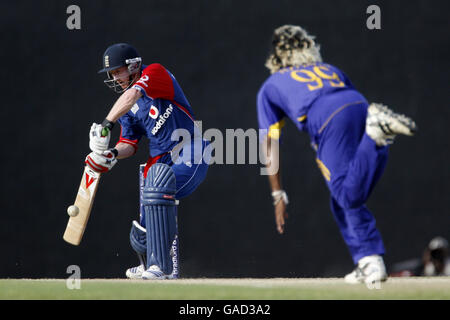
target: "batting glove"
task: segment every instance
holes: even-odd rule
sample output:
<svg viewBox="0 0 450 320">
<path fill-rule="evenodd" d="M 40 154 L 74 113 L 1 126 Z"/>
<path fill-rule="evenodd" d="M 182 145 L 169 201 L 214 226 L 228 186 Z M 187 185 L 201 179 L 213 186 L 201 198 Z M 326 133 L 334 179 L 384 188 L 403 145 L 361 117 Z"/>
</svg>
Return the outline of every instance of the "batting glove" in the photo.
<svg viewBox="0 0 450 320">
<path fill-rule="evenodd" d="M 111 135 L 109 129 L 106 136 L 102 136 L 103 125 L 99 124 L 93 123 L 90 129 L 89 138 L 90 138 L 89 145 L 91 151 L 101 154 L 108 149 L 109 144 Z"/>
<path fill-rule="evenodd" d="M 91 169 L 95 171 L 100 173 L 104 173 L 110 171 L 117 162 L 116 155 L 117 157 L 118 151 L 115 149 L 109 149 L 100 154 L 96 152 L 92 152 L 86 157 L 85 162 Z"/>
</svg>

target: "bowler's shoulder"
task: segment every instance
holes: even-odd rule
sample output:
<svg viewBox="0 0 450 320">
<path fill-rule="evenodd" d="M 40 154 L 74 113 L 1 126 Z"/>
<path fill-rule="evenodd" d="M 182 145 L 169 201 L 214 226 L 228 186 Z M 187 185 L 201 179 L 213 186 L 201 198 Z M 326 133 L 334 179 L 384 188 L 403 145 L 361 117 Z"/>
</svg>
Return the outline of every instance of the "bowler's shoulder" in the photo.
<svg viewBox="0 0 450 320">
<path fill-rule="evenodd" d="M 280 79 L 280 75 L 277 73 L 279 72 L 276 72 L 272 74 L 262 83 L 258 92 L 258 95 L 269 94 L 270 96 L 270 93 L 277 90 L 277 86 L 278 86 L 280 82 L 279 77 Z"/>
</svg>

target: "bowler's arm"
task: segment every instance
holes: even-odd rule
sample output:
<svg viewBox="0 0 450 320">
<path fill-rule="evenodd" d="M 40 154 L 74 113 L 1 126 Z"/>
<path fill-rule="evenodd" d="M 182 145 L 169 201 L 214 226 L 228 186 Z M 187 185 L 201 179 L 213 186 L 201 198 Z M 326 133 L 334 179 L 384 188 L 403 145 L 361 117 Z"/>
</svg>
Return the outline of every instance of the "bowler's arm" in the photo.
<svg viewBox="0 0 450 320">
<path fill-rule="evenodd" d="M 278 191 L 283 191 L 281 180 L 280 167 L 280 160 L 279 147 L 278 140 L 271 139 L 267 136 L 262 143 L 263 153 L 266 157 L 265 161 L 268 174 L 268 178 L 272 193 Z M 277 230 L 280 234 L 284 233 L 285 220 L 288 216 L 286 210 L 286 205 L 285 201 L 281 200 L 275 206 L 275 219 Z"/>
<path fill-rule="evenodd" d="M 271 189 L 272 192 L 282 190 L 281 178 L 280 171 L 280 160 L 279 145 L 279 141 L 266 136 L 261 143 L 261 145 L 265 159 L 266 170 L 266 174 L 268 177 Z"/>
</svg>

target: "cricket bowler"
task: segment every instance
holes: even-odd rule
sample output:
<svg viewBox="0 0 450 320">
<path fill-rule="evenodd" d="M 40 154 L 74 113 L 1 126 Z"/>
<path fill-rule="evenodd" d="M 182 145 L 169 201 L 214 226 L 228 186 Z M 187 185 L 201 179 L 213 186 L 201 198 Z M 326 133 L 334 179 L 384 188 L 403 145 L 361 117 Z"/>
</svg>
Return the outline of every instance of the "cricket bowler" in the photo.
<svg viewBox="0 0 450 320">
<path fill-rule="evenodd" d="M 279 149 L 271 148 L 272 142 L 280 139 L 281 131 L 286 117 L 290 119 L 300 131 L 307 132 L 316 155 L 316 162 L 322 173 L 331 195 L 331 209 L 356 267 L 353 272 L 345 276 L 345 281 L 349 283 L 372 283 L 386 280 L 387 276 L 383 258 L 385 251 L 381 235 L 377 229 L 374 217 L 365 204 L 371 192 L 384 171 L 388 157 L 388 148 L 398 134 L 412 136 L 416 130 L 416 124 L 408 117 L 395 113 L 382 104 L 368 102 L 363 95 L 356 90 L 346 75 L 336 67 L 322 62 L 319 45 L 315 43 L 314 38 L 301 27 L 293 25 L 286 25 L 276 28 L 273 35 L 272 50 L 265 64 L 272 74 L 262 85 L 257 96 L 257 112 L 260 129 L 265 129 L 268 133 L 262 140 L 262 146 L 267 152 L 269 165 L 275 161 L 279 162 Z M 268 176 L 272 192 L 277 230 L 282 235 L 287 215 L 288 197 L 281 184 L 279 171 Z"/>
<path fill-rule="evenodd" d="M 89 145 L 92 152 L 86 158 L 85 162 L 92 170 L 103 173 L 110 171 L 118 160 L 130 157 L 136 153 L 139 141 L 144 137 L 148 139 L 150 155 L 145 165 L 141 165 L 140 172 L 140 221 L 133 221 L 130 236 L 130 244 L 139 257 L 140 265 L 126 270 L 126 277 L 136 279 L 170 279 L 178 277 L 178 246 L 177 207 L 179 200 L 191 194 L 205 178 L 209 164 L 202 159 L 202 152 L 207 142 L 202 139 L 194 120 L 194 113 L 179 84 L 171 72 L 158 63 L 143 66 L 141 57 L 133 46 L 125 43 L 118 43 L 107 48 L 103 56 L 103 68 L 98 73 L 106 73 L 107 77 L 105 84 L 117 93 L 121 94 L 106 117 L 102 124 L 94 123 L 91 128 Z M 120 138 L 114 148 L 109 148 L 110 132 L 117 121 L 120 125 Z M 183 130 L 188 133 L 190 138 L 181 142 L 171 137 L 175 130 Z"/>
</svg>

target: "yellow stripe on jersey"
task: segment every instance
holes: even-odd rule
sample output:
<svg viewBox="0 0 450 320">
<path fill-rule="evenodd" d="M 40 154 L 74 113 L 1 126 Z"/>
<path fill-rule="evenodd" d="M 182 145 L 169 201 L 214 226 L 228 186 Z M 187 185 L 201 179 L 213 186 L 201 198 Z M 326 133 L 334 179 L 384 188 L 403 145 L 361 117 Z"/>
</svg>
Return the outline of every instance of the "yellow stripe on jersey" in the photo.
<svg viewBox="0 0 450 320">
<path fill-rule="evenodd" d="M 322 173 L 324 177 L 327 181 L 330 181 L 331 175 L 329 170 L 320 159 L 316 158 L 316 161 L 318 166 Z"/>
<path fill-rule="evenodd" d="M 307 115 L 304 115 L 299 117 L 296 119 L 300 122 L 302 122 L 306 119 Z"/>
<path fill-rule="evenodd" d="M 285 125 L 285 120 L 283 119 L 275 123 L 270 126 L 268 132 L 268 136 L 273 139 L 279 139 L 281 135 L 281 127 L 282 129 Z"/>
</svg>

